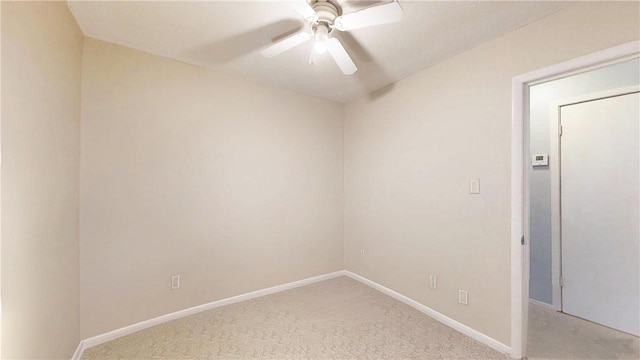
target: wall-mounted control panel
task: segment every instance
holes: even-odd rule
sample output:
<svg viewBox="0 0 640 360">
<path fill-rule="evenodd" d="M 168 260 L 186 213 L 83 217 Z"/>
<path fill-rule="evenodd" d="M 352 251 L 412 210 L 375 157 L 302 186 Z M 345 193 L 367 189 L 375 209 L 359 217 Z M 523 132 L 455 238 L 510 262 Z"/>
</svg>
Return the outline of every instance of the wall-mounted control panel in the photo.
<svg viewBox="0 0 640 360">
<path fill-rule="evenodd" d="M 533 167 L 542 166 L 548 166 L 549 157 L 548 154 L 537 154 L 532 156 L 532 165 Z"/>
</svg>

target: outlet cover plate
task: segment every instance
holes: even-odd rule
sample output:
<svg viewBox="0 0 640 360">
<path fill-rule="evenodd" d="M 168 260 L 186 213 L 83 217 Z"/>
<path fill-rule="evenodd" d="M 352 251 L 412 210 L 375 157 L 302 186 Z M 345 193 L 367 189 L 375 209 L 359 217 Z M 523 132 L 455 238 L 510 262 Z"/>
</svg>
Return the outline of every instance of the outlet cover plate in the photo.
<svg viewBox="0 0 640 360">
<path fill-rule="evenodd" d="M 459 290 L 459 297 L 458 301 L 459 303 L 464 305 L 468 305 L 468 292 L 464 290 Z"/>
</svg>

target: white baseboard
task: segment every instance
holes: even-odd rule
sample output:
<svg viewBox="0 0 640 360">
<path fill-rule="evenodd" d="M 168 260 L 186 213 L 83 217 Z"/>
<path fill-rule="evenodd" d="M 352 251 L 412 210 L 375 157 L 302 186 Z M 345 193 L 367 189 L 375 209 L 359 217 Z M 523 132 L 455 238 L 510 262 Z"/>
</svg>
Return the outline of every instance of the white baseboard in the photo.
<svg viewBox="0 0 640 360">
<path fill-rule="evenodd" d="M 330 279 L 345 275 L 343 270 L 335 272 L 296 281 L 231 297 L 181 310 L 137 323 L 96 336 L 82 340 L 73 356 L 72 360 L 79 360 L 84 350 L 91 347 L 125 336 L 150 327 L 208 310 L 231 304 L 272 294 L 299 287 Z"/>
<path fill-rule="evenodd" d="M 178 311 L 134 324 L 80 341 L 72 360 L 80 360 L 85 349 L 125 336 L 150 327 L 208 310 L 276 293 L 295 288 L 342 276 L 347 276 L 379 291 L 414 308 L 423 313 L 460 332 L 484 344 L 501 352 L 509 354 L 511 350 L 510 346 L 504 344 L 482 333 L 444 315 L 408 297 L 366 278 L 346 270 L 334 272 L 264 289 L 255 291 L 197 306 Z"/>
<path fill-rule="evenodd" d="M 72 360 L 80 360 L 83 352 L 84 350 L 84 342 L 82 341 L 81 340 L 73 355 L 71 359 Z"/>
<path fill-rule="evenodd" d="M 482 333 L 446 316 L 408 297 L 366 278 L 351 272 L 344 270 L 345 275 L 373 288 L 395 299 L 404 303 L 429 316 L 454 329 L 502 353 L 511 354 L 511 347 Z"/>
<path fill-rule="evenodd" d="M 553 305 L 537 300 L 530 298 L 529 299 L 529 303 L 532 304 L 545 308 L 550 310 L 557 311 Z"/>
</svg>

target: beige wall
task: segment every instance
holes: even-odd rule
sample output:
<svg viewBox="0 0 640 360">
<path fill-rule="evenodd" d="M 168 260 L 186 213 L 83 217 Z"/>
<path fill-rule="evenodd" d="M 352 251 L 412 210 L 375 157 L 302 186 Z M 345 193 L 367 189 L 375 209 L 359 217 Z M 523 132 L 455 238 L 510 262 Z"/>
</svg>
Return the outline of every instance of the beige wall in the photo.
<svg viewBox="0 0 640 360">
<path fill-rule="evenodd" d="M 82 55 L 82 34 L 64 2 L 31 3 L 2 1 L 2 8 L 2 282 L 2 358 L 70 359 L 79 342 L 79 291 L 78 214 L 80 109 L 80 70 Z"/>
<path fill-rule="evenodd" d="M 397 83 L 385 91 L 358 99 L 347 105 L 345 113 L 345 268 L 391 288 L 506 344 L 510 343 L 510 159 L 511 81 L 513 76 L 640 38 L 639 3 L 605 3 L 582 3 L 466 52 Z M 481 179 L 481 195 L 469 195 L 469 181 L 473 178 Z M 457 289 L 469 290 L 469 306 L 457 305 Z M 428 289 L 428 274 L 438 275 L 438 290 Z"/>
<path fill-rule="evenodd" d="M 341 104 L 285 90 L 251 83 L 208 70 L 96 40 L 85 39 L 82 88 L 81 203 L 81 238 L 82 338 L 89 337 L 174 311 L 247 292 L 343 269 L 343 117 Z M 180 273 L 182 282 L 180 290 L 170 290 L 170 278 Z"/>
<path fill-rule="evenodd" d="M 69 358 L 79 340 L 194 305 L 345 268 L 405 294 L 508 345 L 509 341 L 510 94 L 512 76 L 639 38 L 639 3 L 582 3 L 457 56 L 379 92 L 343 105 L 284 90 L 255 84 L 207 70 L 95 40 L 84 40 L 64 3 L 2 3 L 2 353 L 4 358 Z M 481 195 L 468 195 L 469 179 L 481 178 Z M 469 306 L 457 305 L 457 289 L 469 290 Z M 169 277 L 180 273 L 183 287 L 172 292 Z M 429 290 L 427 284 L 429 273 L 438 275 L 438 290 Z M 82 145 L 80 141 L 80 70 L 82 74 Z M 81 217 L 78 225 L 78 182 L 79 161 Z M 78 266 L 78 226 L 82 259 Z"/>
</svg>

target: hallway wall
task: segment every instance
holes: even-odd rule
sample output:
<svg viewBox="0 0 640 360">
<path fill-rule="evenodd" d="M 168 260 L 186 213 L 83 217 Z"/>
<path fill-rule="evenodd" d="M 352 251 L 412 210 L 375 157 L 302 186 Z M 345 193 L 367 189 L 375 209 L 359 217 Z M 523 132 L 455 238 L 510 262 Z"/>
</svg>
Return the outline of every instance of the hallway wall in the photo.
<svg viewBox="0 0 640 360">
<path fill-rule="evenodd" d="M 80 340 L 79 297 L 79 256 L 78 211 L 80 130 L 80 80 L 83 36 L 65 2 L 2 2 L 2 172 L 2 358 L 70 359 Z"/>
</svg>

